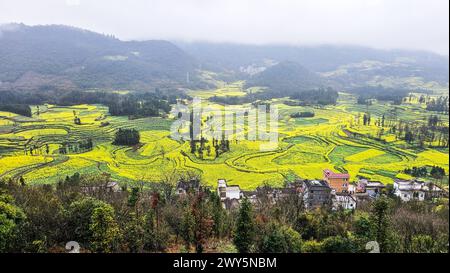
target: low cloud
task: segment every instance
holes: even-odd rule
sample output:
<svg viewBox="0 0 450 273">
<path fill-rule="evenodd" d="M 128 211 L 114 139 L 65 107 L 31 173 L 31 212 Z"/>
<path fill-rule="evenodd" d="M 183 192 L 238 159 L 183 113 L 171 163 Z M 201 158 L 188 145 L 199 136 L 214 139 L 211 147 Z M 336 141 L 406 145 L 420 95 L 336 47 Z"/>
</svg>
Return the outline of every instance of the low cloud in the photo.
<svg viewBox="0 0 450 273">
<path fill-rule="evenodd" d="M 383 48 L 400 48 L 429 50 L 448 55 L 449 47 L 449 4 L 448 0 L 271 0 L 132 0 L 128 1 L 110 0 L 45 0 L 37 1 L 15 0 L 3 0 L 0 4 L 0 23 L 13 22 L 23 22 L 27 24 L 66 24 L 115 35 L 122 39 L 160 39 L 194 41 L 231 42 L 257 44 L 277 43 L 288 44 L 352 44 Z"/>
</svg>

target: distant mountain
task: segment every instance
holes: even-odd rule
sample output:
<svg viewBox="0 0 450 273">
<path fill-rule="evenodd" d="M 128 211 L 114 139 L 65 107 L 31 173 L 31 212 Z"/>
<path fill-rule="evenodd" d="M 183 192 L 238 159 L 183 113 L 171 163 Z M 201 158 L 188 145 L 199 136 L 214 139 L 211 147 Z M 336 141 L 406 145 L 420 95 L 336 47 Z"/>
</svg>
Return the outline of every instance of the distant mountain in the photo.
<svg viewBox="0 0 450 273">
<path fill-rule="evenodd" d="M 14 90 L 81 89 L 95 88 L 128 89 L 147 89 L 159 87 L 182 85 L 186 83 L 187 73 L 194 79 L 196 64 L 194 59 L 172 43 L 165 41 L 122 41 L 111 36 L 71 27 L 55 25 L 30 27 L 22 24 L 9 24 L 0 27 L 0 89 Z"/>
<path fill-rule="evenodd" d="M 72 27 L 56 25 L 40 26 L 28 26 L 21 24 L 0 25 L 0 90 L 51 91 L 98 89 L 154 90 L 156 88 L 213 88 L 201 82 L 203 78 L 196 73 L 198 68 L 219 72 L 217 78 L 228 82 L 235 80 L 247 80 L 249 84 L 262 84 L 274 86 L 298 85 L 296 89 L 321 84 L 330 84 L 341 89 L 380 85 L 390 88 L 424 88 L 436 90 L 448 90 L 449 74 L 449 61 L 447 57 L 427 52 L 398 50 L 380 50 L 351 46 L 266 46 L 204 43 L 173 43 L 165 41 L 122 41 L 114 37 Z M 290 83 L 283 83 L 283 79 L 288 79 Z"/>
<path fill-rule="evenodd" d="M 268 87 L 273 92 L 288 94 L 304 90 L 316 89 L 327 85 L 326 80 L 316 73 L 309 70 L 297 63 L 288 61 L 285 61 L 272 66 L 259 73 L 256 74 L 247 80 L 246 87 L 259 86 Z"/>
<path fill-rule="evenodd" d="M 309 70 L 319 73 L 345 88 L 368 85 L 385 85 L 389 86 L 397 84 L 413 88 L 417 85 L 440 85 L 448 88 L 449 76 L 449 56 L 443 56 L 429 52 L 404 50 L 381 50 L 356 46 L 334 46 L 330 45 L 316 46 L 251 45 L 204 43 L 175 43 L 181 48 L 203 63 L 204 68 L 219 71 L 233 71 L 238 74 L 245 72 L 247 67 L 263 67 L 269 61 L 274 62 L 291 61 L 299 63 Z"/>
</svg>

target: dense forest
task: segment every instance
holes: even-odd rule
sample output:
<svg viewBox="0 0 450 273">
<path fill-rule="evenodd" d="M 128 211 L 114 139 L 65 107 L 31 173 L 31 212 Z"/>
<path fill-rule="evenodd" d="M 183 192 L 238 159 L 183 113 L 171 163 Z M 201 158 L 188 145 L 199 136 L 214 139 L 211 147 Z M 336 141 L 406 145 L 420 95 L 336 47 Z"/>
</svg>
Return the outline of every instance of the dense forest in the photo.
<svg viewBox="0 0 450 273">
<path fill-rule="evenodd" d="M 370 104 L 370 99 L 376 99 L 382 101 L 392 101 L 398 105 L 403 102 L 403 98 L 408 97 L 410 91 L 405 89 L 400 89 L 388 88 L 381 86 L 366 86 L 362 87 L 355 88 L 350 90 L 350 92 L 356 94 L 358 97 L 357 104 Z"/>
<path fill-rule="evenodd" d="M 176 103 L 175 97 L 165 97 L 155 96 L 155 94 L 147 94 L 139 96 L 126 96 L 116 100 L 111 100 L 105 103 L 109 107 L 109 111 L 111 115 L 120 116 L 131 116 L 135 118 L 144 117 L 159 116 L 163 113 L 169 113 L 171 109 L 170 103 Z"/>
<path fill-rule="evenodd" d="M 131 146 L 139 144 L 140 140 L 140 132 L 134 129 L 124 129 L 120 128 L 118 129 L 120 130 L 116 131 L 114 140 L 113 144 L 116 145 L 120 145 Z"/>
<path fill-rule="evenodd" d="M 319 88 L 321 89 L 312 90 L 308 90 L 301 92 L 297 92 L 290 94 L 290 98 L 298 100 L 303 102 L 307 104 L 314 104 L 325 105 L 336 104 L 338 97 L 339 96 L 337 91 L 336 91 L 331 88 L 323 89 L 325 88 Z"/>
<path fill-rule="evenodd" d="M 442 96 L 436 99 L 429 99 L 427 103 L 427 107 L 426 109 L 430 111 L 433 111 L 444 114 L 449 114 L 449 100 L 448 96 L 446 97 Z"/>
<path fill-rule="evenodd" d="M 314 112 L 296 112 L 298 113 L 291 114 L 290 117 L 293 118 L 308 118 L 316 116 Z"/>
<path fill-rule="evenodd" d="M 149 189 L 138 184 L 126 186 L 113 190 L 109 187 L 111 178 L 106 174 L 86 176 L 74 175 L 66 178 L 55 185 L 29 185 L 22 178 L 19 182 L 0 181 L 0 252 L 65 252 L 64 245 L 70 241 L 79 242 L 82 252 L 164 252 L 174 250 L 181 252 L 235 252 L 248 253 L 252 252 L 269 253 L 343 253 L 366 252 L 366 242 L 378 241 L 381 252 L 403 252 L 407 253 L 428 252 L 448 252 L 449 207 L 447 202 L 416 202 L 402 203 L 387 190 L 383 197 L 360 206 L 357 212 L 336 210 L 326 207 L 312 211 L 305 210 L 302 198 L 297 194 L 292 194 L 274 203 L 268 197 L 269 187 L 262 187 L 258 193 L 258 203 L 251 203 L 245 198 L 237 209 L 224 210 L 216 192 L 202 186 L 200 178 L 191 173 L 169 175 L 159 183 L 148 183 Z M 176 194 L 175 186 L 179 181 L 186 185 L 187 194 Z"/>
<path fill-rule="evenodd" d="M 17 114 L 28 117 L 31 117 L 32 115 L 31 109 L 28 105 L 18 104 L 0 104 L 0 111 L 9 112 Z"/>
<path fill-rule="evenodd" d="M 278 91 L 268 90 L 261 92 L 249 94 L 245 96 L 214 96 L 209 99 L 210 101 L 219 103 L 224 104 L 232 105 L 236 105 L 248 103 L 254 103 L 258 101 L 270 100 L 270 99 L 283 97 L 287 97 L 292 100 L 285 103 L 305 106 L 308 105 L 325 105 L 336 104 L 337 100 L 339 96 L 338 92 L 330 88 L 320 88 L 318 89 L 302 90 L 298 90 L 291 93 L 279 93 Z"/>
<path fill-rule="evenodd" d="M 31 111 L 29 105 L 38 105 L 46 103 L 60 105 L 101 104 L 108 106 L 111 115 L 130 116 L 136 118 L 143 117 L 158 116 L 166 114 L 171 110 L 170 104 L 176 103 L 177 98 L 188 98 L 182 91 L 171 89 L 162 90 L 157 88 L 154 92 L 144 92 L 128 94 L 119 94 L 111 92 L 103 92 L 97 91 L 93 92 L 81 91 L 59 92 L 29 92 L 19 93 L 11 91 L 2 92 L 2 96 L 0 96 L 0 111 L 7 111 L 27 116 L 31 116 Z"/>
</svg>

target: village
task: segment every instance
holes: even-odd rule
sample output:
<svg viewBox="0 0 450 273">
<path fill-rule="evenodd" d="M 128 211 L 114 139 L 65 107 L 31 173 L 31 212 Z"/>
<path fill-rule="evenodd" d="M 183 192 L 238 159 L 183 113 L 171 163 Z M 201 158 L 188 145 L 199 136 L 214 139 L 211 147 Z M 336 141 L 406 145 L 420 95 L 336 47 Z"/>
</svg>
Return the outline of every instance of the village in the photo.
<svg viewBox="0 0 450 273">
<path fill-rule="evenodd" d="M 226 179 L 218 179 L 216 192 L 220 199 L 224 209 L 230 210 L 237 209 L 244 198 L 248 199 L 253 205 L 257 205 L 262 198 L 269 200 L 272 204 L 276 204 L 280 200 L 289 197 L 295 196 L 300 198 L 303 202 L 305 209 L 310 210 L 329 206 L 334 210 L 342 209 L 347 210 L 353 210 L 357 209 L 359 205 L 372 201 L 383 195 L 388 195 L 397 198 L 403 202 L 416 201 L 427 201 L 439 198 L 449 198 L 449 194 L 447 190 L 432 182 L 417 180 L 404 180 L 396 179 L 393 184 L 385 184 L 379 181 L 373 181 L 363 178 L 358 178 L 356 181 L 352 182 L 349 174 L 341 173 L 336 173 L 326 168 L 323 172 L 323 178 L 319 180 L 298 179 L 293 182 L 288 182 L 283 188 L 276 188 L 266 185 L 260 186 L 252 191 L 246 191 L 241 189 L 239 185 L 229 184 Z M 183 196 L 190 192 L 197 192 L 201 189 L 207 189 L 212 191 L 211 187 L 203 186 L 198 178 L 193 178 L 188 181 L 182 180 L 177 183 L 175 191 L 176 195 Z M 100 186 L 83 186 L 81 190 L 85 193 L 94 193 L 104 190 L 108 192 L 121 192 L 122 190 L 118 182 L 110 181 L 106 185 Z"/>
<path fill-rule="evenodd" d="M 256 205 L 261 198 L 267 198 L 273 204 L 282 199 L 291 196 L 297 196 L 302 199 L 305 209 L 310 210 L 327 206 L 331 207 L 334 210 L 342 209 L 347 210 L 355 210 L 361 204 L 366 203 L 383 195 L 389 195 L 397 197 L 403 202 L 432 200 L 436 198 L 448 198 L 448 191 L 431 182 L 416 180 L 404 180 L 396 179 L 393 184 L 386 185 L 379 181 L 371 181 L 360 177 L 356 182 L 351 182 L 349 174 L 337 173 L 325 168 L 322 180 L 307 180 L 297 179 L 296 181 L 288 183 L 282 188 L 274 188 L 267 186 L 261 186 L 253 191 L 242 191 L 239 185 L 228 184 L 226 179 L 219 179 L 217 183 L 217 192 L 224 208 L 230 210 L 238 208 L 241 201 L 246 197 L 252 204 Z M 201 187 L 197 179 L 189 182 L 179 182 L 176 191 L 177 195 L 184 195 L 190 190 L 197 190 Z"/>
</svg>

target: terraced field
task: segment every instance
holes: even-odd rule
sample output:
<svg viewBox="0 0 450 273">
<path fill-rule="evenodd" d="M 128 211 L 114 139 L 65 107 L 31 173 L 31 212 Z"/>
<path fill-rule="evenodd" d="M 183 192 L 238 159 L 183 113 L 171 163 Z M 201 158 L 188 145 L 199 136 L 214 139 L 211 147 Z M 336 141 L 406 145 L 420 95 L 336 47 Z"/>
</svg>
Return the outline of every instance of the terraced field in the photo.
<svg viewBox="0 0 450 273">
<path fill-rule="evenodd" d="M 219 158 L 209 157 L 201 159 L 190 153 L 189 143 L 173 140 L 170 136 L 170 129 L 173 119 L 153 118 L 129 120 L 125 117 L 109 117 L 107 108 L 101 105 L 81 105 L 69 107 L 50 105 L 40 105 L 38 114 L 37 107 L 33 107 L 33 118 L 27 118 L 4 112 L 0 112 L 0 178 L 24 179 L 30 183 L 53 183 L 76 172 L 82 173 L 107 172 L 123 183 L 139 181 L 156 182 L 175 171 L 187 170 L 200 173 L 205 183 L 214 186 L 218 178 L 226 178 L 230 183 L 238 184 L 244 189 L 252 189 L 264 183 L 279 186 L 296 175 L 305 178 L 321 178 L 324 168 L 349 173 L 353 179 L 359 176 L 390 183 L 397 177 L 409 178 L 400 172 L 407 167 L 436 165 L 444 167 L 448 175 L 449 163 L 448 149 L 412 149 L 392 136 L 383 135 L 385 142 L 373 140 L 370 136 L 378 133 L 376 126 L 359 126 L 355 120 L 358 114 L 366 110 L 355 104 L 351 96 L 342 94 L 338 105 L 320 108 L 288 106 L 278 101 L 272 102 L 278 106 L 280 116 L 278 149 L 271 151 L 260 151 L 260 141 L 231 141 L 231 151 L 224 153 Z M 140 131 L 142 145 L 138 147 L 115 146 L 111 144 L 114 133 L 118 128 L 135 128 Z M 58 149 L 62 143 L 80 141 L 93 138 L 95 148 L 91 151 L 65 154 L 59 154 Z M 411 119 L 421 120 L 428 114 L 418 106 L 401 106 L 398 112 Z M 291 118 L 290 114 L 302 111 L 315 111 L 315 118 Z M 375 116 L 377 112 L 381 113 L 392 106 L 379 104 L 371 106 L 370 112 Z M 234 85 L 222 88 L 231 94 L 238 95 L 243 91 Z M 81 118 L 81 125 L 73 124 L 74 114 Z M 25 151 L 26 147 L 35 147 L 35 153 L 31 155 Z M 211 95 L 204 91 L 198 91 L 205 99 Z M 216 104 L 208 104 L 218 110 L 224 107 Z M 100 126 L 105 121 L 109 122 L 109 126 Z M 448 123 L 448 116 L 441 117 Z M 190 95 L 198 95 L 195 91 Z"/>
</svg>

